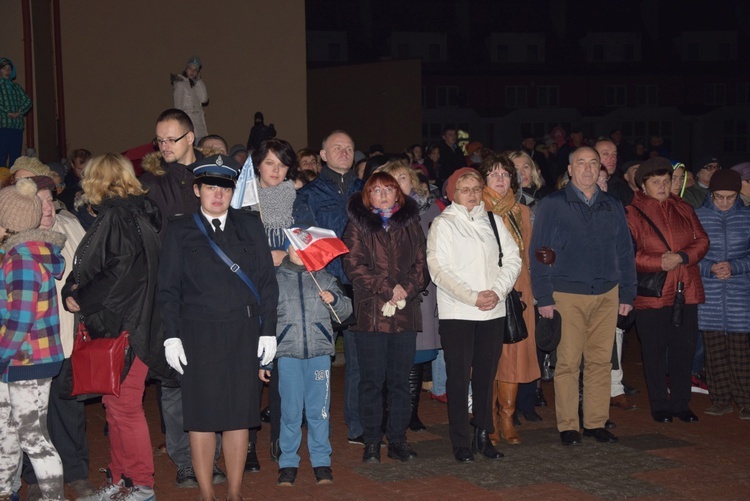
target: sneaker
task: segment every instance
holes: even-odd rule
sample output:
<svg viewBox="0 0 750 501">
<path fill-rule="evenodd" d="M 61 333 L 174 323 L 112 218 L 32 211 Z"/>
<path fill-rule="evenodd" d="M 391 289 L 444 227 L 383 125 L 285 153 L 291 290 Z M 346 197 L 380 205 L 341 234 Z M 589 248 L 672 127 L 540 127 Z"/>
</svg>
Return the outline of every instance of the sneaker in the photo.
<svg viewBox="0 0 750 501">
<path fill-rule="evenodd" d="M 333 480 L 332 471 L 330 467 L 324 466 L 326 467 L 317 467 L 313 468 L 314 473 L 317 484 L 332 484 Z"/>
<path fill-rule="evenodd" d="M 212 476 L 213 474 L 212 484 L 219 484 L 227 482 L 227 478 L 224 472 L 221 470 L 216 462 L 214 462 Z"/>
<path fill-rule="evenodd" d="M 298 470 L 297 468 L 289 467 L 279 469 L 279 475 L 277 485 L 282 486 L 290 487 L 294 485 L 296 478 Z"/>
<path fill-rule="evenodd" d="M 107 475 L 107 481 L 100 487 L 97 490 L 86 496 L 78 497 L 78 501 L 108 501 L 125 489 L 124 482 L 121 478 L 120 482 L 114 483 L 109 469 L 102 469 L 99 470 Z"/>
<path fill-rule="evenodd" d="M 734 410 L 731 404 L 721 405 L 717 404 L 713 404 L 703 412 L 706 414 L 715 416 L 719 416 L 727 414 L 733 412 Z"/>
<path fill-rule="evenodd" d="M 114 501 L 155 501 L 155 494 L 153 488 L 145 486 L 134 486 L 132 487 L 123 489 L 120 493 L 110 499 Z"/>
<path fill-rule="evenodd" d="M 693 374 L 691 378 L 691 391 L 694 393 L 709 394 L 709 390 L 707 385 L 705 381 L 697 374 Z"/>
<path fill-rule="evenodd" d="M 359 435 L 359 436 L 352 438 L 348 438 L 348 442 L 351 444 L 360 445 L 365 445 L 363 435 Z"/>
<path fill-rule="evenodd" d="M 405 462 L 409 461 L 417 457 L 417 453 L 412 449 L 406 441 L 401 442 L 394 442 L 388 444 L 388 457 L 394 459 L 401 460 L 399 461 Z"/>
<path fill-rule="evenodd" d="M 198 487 L 197 476 L 196 478 L 195 472 L 192 466 L 182 468 L 178 469 L 176 479 L 176 483 L 177 487 L 182 488 L 194 488 Z"/>
</svg>

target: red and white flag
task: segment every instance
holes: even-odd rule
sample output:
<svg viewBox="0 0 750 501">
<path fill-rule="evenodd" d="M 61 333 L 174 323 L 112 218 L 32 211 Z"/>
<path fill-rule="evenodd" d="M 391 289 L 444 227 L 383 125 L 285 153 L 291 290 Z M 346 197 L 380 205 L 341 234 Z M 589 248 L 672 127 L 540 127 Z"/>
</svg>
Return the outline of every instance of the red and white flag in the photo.
<svg viewBox="0 0 750 501">
<path fill-rule="evenodd" d="M 334 231 L 317 227 L 310 227 L 306 229 L 298 228 L 285 229 L 284 232 L 308 271 L 317 271 L 322 269 L 336 257 L 349 252 L 349 250 L 346 246 L 336 235 Z"/>
</svg>

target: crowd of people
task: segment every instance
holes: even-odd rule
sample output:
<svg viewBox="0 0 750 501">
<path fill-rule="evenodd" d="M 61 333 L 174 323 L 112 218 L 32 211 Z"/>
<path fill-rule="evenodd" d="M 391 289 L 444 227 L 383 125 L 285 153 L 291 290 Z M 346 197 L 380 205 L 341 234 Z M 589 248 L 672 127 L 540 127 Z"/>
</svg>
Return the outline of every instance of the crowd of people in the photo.
<svg viewBox="0 0 750 501">
<path fill-rule="evenodd" d="M 15 159 L 0 194 L 1 269 L 0 274 L 0 499 L 12 499 L 25 480 L 29 499 L 63 499 L 66 482 L 82 500 L 155 500 L 153 448 L 142 402 L 146 384 L 156 383 L 166 452 L 175 464 L 177 486 L 198 489 L 201 500 L 215 499 L 214 484 L 227 482 L 228 499 L 240 499 L 244 472 L 260 471 L 257 434 L 261 421 L 271 422 L 270 459 L 279 463 L 278 485 L 294 486 L 299 469 L 303 422 L 315 482 L 332 483 L 330 434 L 344 433 L 330 424 L 331 369 L 337 337 L 342 335 L 345 361 L 344 414 L 348 442 L 363 446 L 363 463 L 379 463 L 383 445 L 389 458 L 405 462 L 419 458 L 407 435 L 426 429 L 419 417 L 420 393 L 431 386 L 431 397 L 446 404 L 452 457 L 462 463 L 503 458 L 500 444 L 522 445 L 518 419 L 541 421 L 534 407 L 548 405 L 539 381 L 552 365 L 557 429 L 563 446 L 581 445 L 585 437 L 604 443 L 618 442 L 609 408 L 635 409 L 622 375 L 622 344 L 634 325 L 640 340 L 651 417 L 659 423 L 699 421 L 689 406 L 692 392 L 708 390 L 712 403 L 706 414 L 731 414 L 750 421 L 750 208 L 750 162 L 727 168 L 711 157 L 690 166 L 670 160 L 661 143 L 639 154 L 617 134 L 591 141 L 556 126 L 541 146 L 526 136 L 515 150 L 494 151 L 474 141 L 460 149 L 455 128 L 446 128 L 438 145 L 410 145 L 403 153 L 387 155 L 379 144 L 358 152 L 351 134 L 337 129 L 322 139 L 321 149 L 295 149 L 257 116 L 248 144 L 231 147 L 190 111 L 172 108 L 156 117 L 154 151 L 143 157 L 138 170 L 124 155 L 74 150 L 67 165 L 46 165 L 31 156 Z M 75 395 L 74 340 L 84 329 L 92 339 L 128 338 L 118 392 L 103 395 L 111 453 L 104 483 L 96 489 L 90 482 L 84 402 L 98 395 Z M 350 250 L 318 270 L 310 270 L 288 233 L 330 229 Z M 249 157 L 257 183 L 257 203 L 241 209 L 230 206 L 241 169 Z M 176 93 L 201 94 L 200 60 L 192 57 L 182 75 L 172 76 Z M 521 296 L 526 337 L 518 342 L 504 342 L 514 290 Z M 624 163 L 617 151 L 627 151 L 634 159 Z M 217 465 L 223 453 L 226 472 Z"/>
</svg>

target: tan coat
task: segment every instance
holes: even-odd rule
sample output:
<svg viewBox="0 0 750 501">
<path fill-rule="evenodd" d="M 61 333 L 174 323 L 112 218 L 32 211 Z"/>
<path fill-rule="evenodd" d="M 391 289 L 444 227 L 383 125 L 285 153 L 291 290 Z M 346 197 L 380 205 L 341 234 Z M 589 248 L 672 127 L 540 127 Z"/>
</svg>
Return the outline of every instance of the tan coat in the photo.
<svg viewBox="0 0 750 501">
<path fill-rule="evenodd" d="M 521 293 L 522 301 L 528 306 L 524 312 L 524 318 L 529 335 L 526 340 L 513 344 L 504 344 L 495 379 L 499 381 L 515 383 L 525 383 L 533 381 L 541 377 L 536 351 L 534 302 L 529 267 L 529 249 L 531 237 L 531 231 L 530 210 L 525 206 L 521 206 L 521 231 L 524 248 L 521 252 L 522 256 L 522 268 L 514 287 Z M 506 218 L 502 217 L 509 231 L 513 231 Z"/>
</svg>

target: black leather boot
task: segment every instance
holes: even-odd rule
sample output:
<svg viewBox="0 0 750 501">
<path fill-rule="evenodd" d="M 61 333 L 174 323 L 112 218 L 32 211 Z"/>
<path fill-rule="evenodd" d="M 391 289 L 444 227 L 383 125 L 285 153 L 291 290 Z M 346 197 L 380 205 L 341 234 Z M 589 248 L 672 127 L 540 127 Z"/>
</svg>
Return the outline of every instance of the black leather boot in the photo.
<svg viewBox="0 0 750 501">
<path fill-rule="evenodd" d="M 423 364 L 414 364 L 411 369 L 409 376 L 409 384 L 411 403 L 411 417 L 409 427 L 410 430 L 415 432 L 425 430 L 426 426 L 420 421 L 418 414 L 419 403 L 424 371 L 423 370 Z"/>
<path fill-rule="evenodd" d="M 260 466 L 256 450 L 256 444 L 253 442 L 248 442 L 248 446 L 245 466 L 244 470 L 248 472 L 260 472 Z"/>
<path fill-rule="evenodd" d="M 474 453 L 480 453 L 485 457 L 489 459 L 499 459 L 505 456 L 495 448 L 490 439 L 487 431 L 476 427 L 474 429 L 474 435 L 472 443 L 472 449 Z"/>
</svg>

